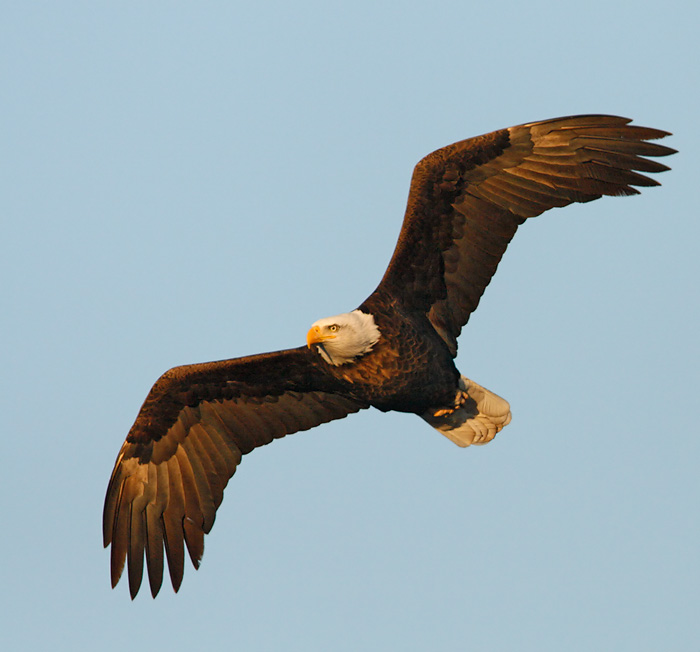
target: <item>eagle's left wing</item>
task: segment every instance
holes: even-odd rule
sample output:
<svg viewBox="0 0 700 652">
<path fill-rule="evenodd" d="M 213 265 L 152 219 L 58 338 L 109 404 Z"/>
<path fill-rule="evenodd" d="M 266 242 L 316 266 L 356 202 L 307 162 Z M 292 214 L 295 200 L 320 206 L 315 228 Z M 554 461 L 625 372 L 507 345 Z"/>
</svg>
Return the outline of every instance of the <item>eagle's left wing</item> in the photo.
<svg viewBox="0 0 700 652">
<path fill-rule="evenodd" d="M 647 158 L 671 154 L 676 150 L 647 141 L 670 135 L 664 131 L 631 125 L 629 119 L 602 115 L 582 115 L 524 124 L 455 143 L 432 153 L 420 161 L 414 170 L 405 217 L 394 254 L 378 289 L 395 297 L 407 308 L 425 313 L 455 356 L 457 348 L 456 340 L 490 281 L 505 250 L 521 223 L 551 208 L 565 206 L 573 202 L 587 202 L 605 195 L 629 195 L 638 193 L 634 186 L 653 186 L 659 183 L 638 172 L 659 172 L 669 169 L 665 165 Z"/>
</svg>

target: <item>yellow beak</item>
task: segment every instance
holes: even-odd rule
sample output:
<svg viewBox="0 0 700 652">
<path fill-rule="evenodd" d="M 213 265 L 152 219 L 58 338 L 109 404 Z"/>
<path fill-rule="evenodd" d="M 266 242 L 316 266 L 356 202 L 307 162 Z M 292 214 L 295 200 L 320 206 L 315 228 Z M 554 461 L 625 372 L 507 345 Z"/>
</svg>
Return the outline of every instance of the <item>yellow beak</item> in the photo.
<svg viewBox="0 0 700 652">
<path fill-rule="evenodd" d="M 313 326 L 308 332 L 306 337 L 307 343 L 308 348 L 311 348 L 313 344 L 318 344 L 330 339 L 334 339 L 336 335 L 323 335 L 319 326 Z"/>
</svg>

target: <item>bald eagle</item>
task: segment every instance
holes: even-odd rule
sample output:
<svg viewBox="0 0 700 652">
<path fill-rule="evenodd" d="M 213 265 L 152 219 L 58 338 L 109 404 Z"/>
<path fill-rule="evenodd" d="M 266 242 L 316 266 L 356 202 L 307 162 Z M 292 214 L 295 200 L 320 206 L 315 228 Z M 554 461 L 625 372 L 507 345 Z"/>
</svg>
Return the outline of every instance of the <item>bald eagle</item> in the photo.
<svg viewBox="0 0 700 652">
<path fill-rule="evenodd" d="M 670 135 L 660 130 L 630 125 L 630 119 L 605 115 L 582 115 L 524 124 L 455 143 L 424 157 L 414 169 L 405 217 L 394 254 L 378 287 L 355 311 L 315 321 L 307 334 L 305 347 L 246 357 L 173 368 L 162 375 L 151 389 L 119 453 L 107 490 L 103 518 L 104 546 L 111 545 L 111 581 L 114 588 L 127 560 L 131 598 L 140 590 L 145 556 L 152 596 L 161 590 L 165 557 L 175 592 L 183 579 L 185 547 L 196 569 L 202 559 L 204 534 L 210 532 L 226 486 L 244 455 L 276 439 L 372 407 L 416 414 L 459 446 L 488 443 L 511 420 L 509 402 L 460 374 L 455 365 L 458 335 L 475 309 L 518 225 L 548 209 L 602 197 L 637 194 L 635 187 L 659 185 L 639 172 L 658 173 L 669 167 L 647 158 L 671 155 L 674 149 L 647 141 Z"/>
</svg>

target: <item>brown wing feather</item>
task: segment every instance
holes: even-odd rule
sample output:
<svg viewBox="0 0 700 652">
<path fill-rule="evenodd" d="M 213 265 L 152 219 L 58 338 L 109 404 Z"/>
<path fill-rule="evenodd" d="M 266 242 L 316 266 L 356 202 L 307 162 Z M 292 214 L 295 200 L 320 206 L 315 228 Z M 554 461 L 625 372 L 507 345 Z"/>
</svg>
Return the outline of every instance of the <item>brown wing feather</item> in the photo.
<svg viewBox="0 0 700 652">
<path fill-rule="evenodd" d="M 593 200 L 605 195 L 627 195 L 639 193 L 633 186 L 650 186 L 659 184 L 638 172 L 660 172 L 669 169 L 665 165 L 641 157 L 670 155 L 676 150 L 646 141 L 667 136 L 667 132 L 627 124 L 631 121 L 617 116 L 588 115 L 561 118 L 517 126 L 456 143 L 432 153 L 419 162 L 414 171 L 405 218 L 396 249 L 379 288 L 390 292 L 408 307 L 425 313 L 455 355 L 457 347 L 456 339 L 489 283 L 506 248 L 521 223 L 551 208 Z"/>
<path fill-rule="evenodd" d="M 177 367 L 164 374 L 152 388 L 118 456 L 107 491 L 103 519 L 104 546 L 111 545 L 112 586 L 117 584 L 127 560 L 130 591 L 133 598 L 140 588 L 145 554 L 151 591 L 154 597 L 161 588 L 165 550 L 173 587 L 177 591 L 183 579 L 185 547 L 196 569 L 202 557 L 204 534 L 211 530 L 225 487 L 244 454 L 277 438 L 346 416 L 368 406 L 344 393 L 342 384 L 321 372 L 308 349 L 300 348 L 281 352 L 205 364 Z"/>
</svg>

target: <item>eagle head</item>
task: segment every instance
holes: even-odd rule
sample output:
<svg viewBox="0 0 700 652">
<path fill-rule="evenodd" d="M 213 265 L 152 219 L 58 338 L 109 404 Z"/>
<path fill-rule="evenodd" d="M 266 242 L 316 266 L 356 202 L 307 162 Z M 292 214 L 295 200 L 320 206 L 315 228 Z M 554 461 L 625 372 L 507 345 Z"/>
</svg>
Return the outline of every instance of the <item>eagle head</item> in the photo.
<svg viewBox="0 0 700 652">
<path fill-rule="evenodd" d="M 307 334 L 307 344 L 310 349 L 316 349 L 326 362 L 337 366 L 352 362 L 356 358 L 369 352 L 380 338 L 380 332 L 372 315 L 354 309 L 354 311 L 318 320 L 311 327 Z"/>
</svg>

